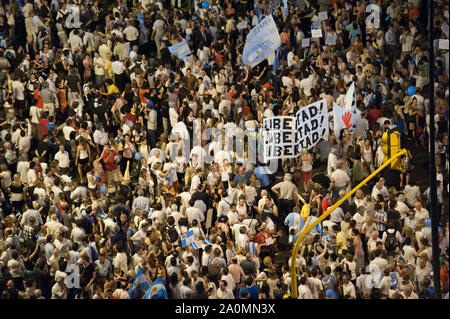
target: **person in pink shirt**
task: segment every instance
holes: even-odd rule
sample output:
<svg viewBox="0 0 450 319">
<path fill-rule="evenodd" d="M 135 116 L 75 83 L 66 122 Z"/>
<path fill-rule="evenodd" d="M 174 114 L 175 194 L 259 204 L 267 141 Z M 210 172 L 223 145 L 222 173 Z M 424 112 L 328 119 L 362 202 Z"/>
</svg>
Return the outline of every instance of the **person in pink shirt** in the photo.
<svg viewBox="0 0 450 319">
<path fill-rule="evenodd" d="M 26 122 L 27 120 L 27 127 L 26 132 L 22 130 L 20 134 L 21 136 L 19 140 L 19 151 L 22 152 L 28 153 L 30 151 L 31 143 L 31 136 L 32 130 L 30 121 L 27 117 Z"/>
</svg>

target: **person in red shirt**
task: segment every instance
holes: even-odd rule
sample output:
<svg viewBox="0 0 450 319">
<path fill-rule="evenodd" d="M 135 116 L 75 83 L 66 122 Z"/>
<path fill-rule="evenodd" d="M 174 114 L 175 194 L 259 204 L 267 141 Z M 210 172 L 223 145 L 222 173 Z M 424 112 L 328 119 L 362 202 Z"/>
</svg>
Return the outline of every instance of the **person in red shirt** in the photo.
<svg viewBox="0 0 450 319">
<path fill-rule="evenodd" d="M 48 118 L 48 112 L 43 112 L 42 115 L 42 117 L 40 121 L 40 125 L 42 129 L 42 134 L 43 136 L 47 135 L 47 128 L 46 128 L 48 123 L 50 122 Z"/>
<path fill-rule="evenodd" d="M 137 116 L 136 116 L 134 107 L 133 107 L 130 112 L 131 113 L 127 113 L 124 117 L 125 118 L 133 123 L 133 127 L 136 124 L 137 120 Z"/>
<path fill-rule="evenodd" d="M 37 107 L 42 110 L 43 108 L 43 102 L 42 98 L 40 94 L 40 86 L 38 85 L 33 91 L 35 99 L 36 99 L 37 103 L 36 102 L 36 107 Z"/>
<path fill-rule="evenodd" d="M 228 91 L 227 95 L 230 102 L 232 102 L 234 97 L 237 93 L 236 88 L 235 90 L 235 85 L 232 85 L 230 90 Z"/>
<path fill-rule="evenodd" d="M 273 89 L 273 81 L 271 77 L 268 82 L 264 84 L 263 84 L 261 88 L 263 89 L 265 97 L 266 102 L 268 102 L 270 94 L 269 90 Z"/>
<path fill-rule="evenodd" d="M 377 107 L 373 104 L 369 110 L 367 114 L 367 121 L 368 119 L 370 129 L 372 129 L 379 117 L 380 118 L 382 115 L 382 113 L 380 109 L 376 108 Z"/>
<path fill-rule="evenodd" d="M 117 150 L 113 149 L 107 144 L 106 144 L 101 155 L 101 158 L 103 162 L 106 175 L 107 181 L 109 187 L 114 185 L 116 193 L 120 192 L 119 191 L 119 187 L 121 182 L 121 176 L 119 168 L 119 161 L 117 160 L 120 156 Z"/>
<path fill-rule="evenodd" d="M 322 212 L 326 212 L 329 207 L 333 205 L 332 204 L 330 197 L 330 193 L 327 193 L 325 197 L 322 199 L 321 204 Z"/>
</svg>

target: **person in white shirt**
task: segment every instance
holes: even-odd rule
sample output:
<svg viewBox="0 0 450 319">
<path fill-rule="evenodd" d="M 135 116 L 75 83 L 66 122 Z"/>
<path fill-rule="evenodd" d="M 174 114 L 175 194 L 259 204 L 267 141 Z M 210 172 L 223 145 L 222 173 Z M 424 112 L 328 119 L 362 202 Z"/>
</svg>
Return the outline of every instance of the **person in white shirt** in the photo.
<svg viewBox="0 0 450 319">
<path fill-rule="evenodd" d="M 56 237 L 57 233 L 61 231 L 64 232 L 68 231 L 68 228 L 59 222 L 56 214 L 54 214 L 51 216 L 51 220 L 43 225 L 47 227 L 47 233 Z"/>
<path fill-rule="evenodd" d="M 379 249 L 375 251 L 375 256 L 376 256 L 372 262 L 370 263 L 377 265 L 380 271 L 383 272 L 385 268 L 388 265 L 388 261 L 382 257 L 382 251 L 383 250 Z"/>
<path fill-rule="evenodd" d="M 350 280 L 350 276 L 349 274 L 345 274 L 343 277 L 343 291 L 344 299 L 356 299 L 356 295 L 355 288 L 353 284 Z"/>
<path fill-rule="evenodd" d="M 79 34 L 79 30 L 78 29 L 74 29 L 70 34 L 69 37 L 68 41 L 67 41 L 70 46 L 72 53 L 75 53 L 75 51 L 81 51 L 81 50 L 83 47 L 83 42 L 82 38 L 77 34 Z"/>
<path fill-rule="evenodd" d="M 416 250 L 412 244 L 412 241 L 410 237 L 407 237 L 406 236 L 404 245 L 402 249 L 403 253 L 403 257 L 404 259 L 406 264 L 414 266 L 416 262 Z"/>
<path fill-rule="evenodd" d="M 145 221 L 142 225 L 141 229 L 136 232 L 130 239 L 135 245 L 139 244 L 143 244 L 147 238 L 147 233 L 149 229 L 149 224 L 146 222 Z"/>
<path fill-rule="evenodd" d="M 102 57 L 100 56 L 98 52 L 95 52 L 94 55 L 94 59 L 93 59 L 95 78 L 96 82 L 95 82 L 97 87 L 103 86 L 105 78 L 104 61 Z"/>
<path fill-rule="evenodd" d="M 298 288 L 298 299 L 313 299 L 313 296 L 310 289 L 308 285 L 308 281 L 306 277 L 304 276 L 303 275 L 300 279 L 300 284 Z"/>
<path fill-rule="evenodd" d="M 401 293 L 404 298 L 407 299 L 419 299 L 418 295 L 414 292 L 412 286 L 409 284 L 408 283 L 405 287 L 403 292 Z"/>
<path fill-rule="evenodd" d="M 139 33 L 139 32 L 136 27 L 130 24 L 122 31 L 125 36 L 127 41 L 129 42 L 134 42 L 138 39 Z M 130 21 L 131 24 L 133 21 Z M 132 45 L 131 43 L 129 44 Z"/>
<path fill-rule="evenodd" d="M 336 168 L 337 162 L 338 161 L 337 157 L 338 151 L 337 147 L 332 147 L 331 151 L 328 157 L 327 171 L 327 175 L 330 177 Z"/>
<path fill-rule="evenodd" d="M 373 200 L 376 201 L 377 199 L 377 195 L 380 194 L 385 198 L 388 198 L 389 196 L 389 192 L 387 188 L 384 184 L 385 184 L 385 180 L 384 178 L 380 178 L 378 182 L 374 186 L 372 190 L 372 194 L 371 195 Z"/>
<path fill-rule="evenodd" d="M 195 172 L 197 173 L 192 177 L 190 191 L 191 195 L 192 194 L 196 191 L 197 191 L 199 186 L 201 183 L 201 178 L 203 177 L 203 173 L 201 169 L 199 169 Z"/>
<path fill-rule="evenodd" d="M 95 143 L 99 145 L 101 150 L 104 145 L 108 144 L 109 140 L 108 138 L 108 134 L 105 130 L 102 124 L 100 123 L 99 123 L 93 135 L 94 141 Z"/>
<path fill-rule="evenodd" d="M 66 124 L 63 128 L 63 134 L 66 141 L 70 141 L 70 133 L 72 132 L 76 132 L 76 131 L 71 125 L 72 121 L 68 119 L 67 121 L 66 119 Z"/>
<path fill-rule="evenodd" d="M 227 280 L 221 280 L 219 286 L 219 288 L 216 293 L 216 298 L 219 299 L 235 299 L 235 298 L 231 289 L 232 288 L 228 288 L 228 284 Z"/>
<path fill-rule="evenodd" d="M 65 149 L 64 145 L 60 145 L 59 147 L 59 151 L 55 154 L 55 160 L 58 160 L 58 166 L 64 171 L 68 170 L 70 166 L 70 160 L 68 152 Z"/>
<path fill-rule="evenodd" d="M 427 218 L 430 218 L 429 213 L 427 209 L 423 208 L 422 203 L 419 201 L 418 200 L 415 204 L 415 206 L 414 211 L 415 209 L 417 219 L 419 220 Z"/>
<path fill-rule="evenodd" d="M 268 104 L 268 105 L 264 111 L 264 118 L 270 118 L 275 116 L 273 111 L 274 105 L 272 103 Z"/>
<path fill-rule="evenodd" d="M 192 198 L 189 202 L 190 207 L 186 209 L 186 213 L 188 221 L 189 224 L 192 225 L 192 221 L 195 219 L 200 223 L 204 221 L 205 219 L 205 217 L 201 210 L 193 206 L 196 204 Z"/>
<path fill-rule="evenodd" d="M 408 184 L 406 185 L 404 189 L 404 193 L 406 197 L 406 204 L 410 207 L 414 207 L 416 201 L 420 201 L 421 199 L 421 192 L 419 186 L 415 185 L 413 179 L 410 179 Z"/>
</svg>

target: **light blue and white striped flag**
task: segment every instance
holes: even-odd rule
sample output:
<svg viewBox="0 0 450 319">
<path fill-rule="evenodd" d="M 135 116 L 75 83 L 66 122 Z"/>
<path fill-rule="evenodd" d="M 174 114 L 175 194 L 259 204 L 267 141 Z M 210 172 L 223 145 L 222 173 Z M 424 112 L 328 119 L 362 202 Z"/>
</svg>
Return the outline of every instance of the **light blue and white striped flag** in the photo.
<svg viewBox="0 0 450 319">
<path fill-rule="evenodd" d="M 242 56 L 244 65 L 250 65 L 254 67 L 275 52 L 281 45 L 281 39 L 276 25 L 272 16 L 272 15 L 267 16 L 248 33 Z"/>
<path fill-rule="evenodd" d="M 138 267 L 138 271 L 137 272 L 134 280 L 128 292 L 130 297 L 130 299 L 136 299 L 139 295 L 141 292 L 145 291 L 149 288 L 149 284 L 147 280 L 141 267 Z"/>
<path fill-rule="evenodd" d="M 180 59 L 183 59 L 189 56 L 190 53 L 191 55 L 191 51 L 186 40 L 184 40 L 168 48 L 171 54 L 175 55 L 176 56 Z"/>
<path fill-rule="evenodd" d="M 160 278 L 157 278 L 147 290 L 144 296 L 143 295 L 143 299 L 168 299 L 168 297 L 165 285 L 164 280 Z"/>
</svg>

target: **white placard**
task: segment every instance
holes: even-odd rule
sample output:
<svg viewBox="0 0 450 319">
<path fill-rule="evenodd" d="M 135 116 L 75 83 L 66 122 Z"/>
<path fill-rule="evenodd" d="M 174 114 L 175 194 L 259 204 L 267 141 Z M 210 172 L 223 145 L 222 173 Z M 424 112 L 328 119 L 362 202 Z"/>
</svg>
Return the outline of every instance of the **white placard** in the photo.
<svg viewBox="0 0 450 319">
<path fill-rule="evenodd" d="M 239 30 L 246 29 L 247 29 L 248 24 L 247 21 L 242 21 L 238 23 L 237 27 Z"/>
<path fill-rule="evenodd" d="M 327 45 L 336 45 L 337 39 L 337 35 L 327 35 L 325 43 Z"/>
<path fill-rule="evenodd" d="M 311 149 L 322 138 L 327 138 L 329 133 L 328 112 L 326 100 L 322 99 L 307 106 L 303 107 L 297 112 L 295 117 L 283 116 L 277 116 L 269 118 L 264 118 L 263 123 L 264 129 L 263 133 L 264 149 L 264 158 L 269 160 L 272 159 L 299 157 L 303 148 Z"/>
<path fill-rule="evenodd" d="M 264 130 L 263 134 L 264 140 L 264 151 L 265 159 L 289 158 L 298 157 L 298 150 L 296 147 L 296 124 L 295 117 L 283 116 L 274 116 L 276 117 L 264 118 L 263 123 Z"/>
<path fill-rule="evenodd" d="M 302 42 L 302 48 L 307 47 L 311 46 L 310 45 L 310 38 L 305 38 L 307 39 L 303 39 Z"/>
<path fill-rule="evenodd" d="M 311 32 L 312 38 L 321 38 L 323 36 L 322 31 L 321 29 L 312 29 Z"/>
<path fill-rule="evenodd" d="M 323 11 L 319 12 L 318 16 L 321 21 L 329 19 L 328 18 L 328 16 L 327 11 Z"/>
<path fill-rule="evenodd" d="M 268 245 L 272 245 L 273 243 L 273 239 L 270 237 L 269 237 L 265 239 L 265 243 Z"/>
<path fill-rule="evenodd" d="M 125 42 L 123 46 L 123 50 L 124 58 L 125 59 L 129 58 L 130 48 L 130 42 Z"/>
<path fill-rule="evenodd" d="M 439 49 L 444 50 L 449 50 L 449 40 L 447 39 L 439 39 Z"/>
<path fill-rule="evenodd" d="M 297 141 L 300 152 L 304 148 L 310 149 L 315 146 L 318 141 L 322 138 L 327 138 L 329 131 L 327 101 L 323 99 L 301 108 L 296 114 Z"/>
</svg>

